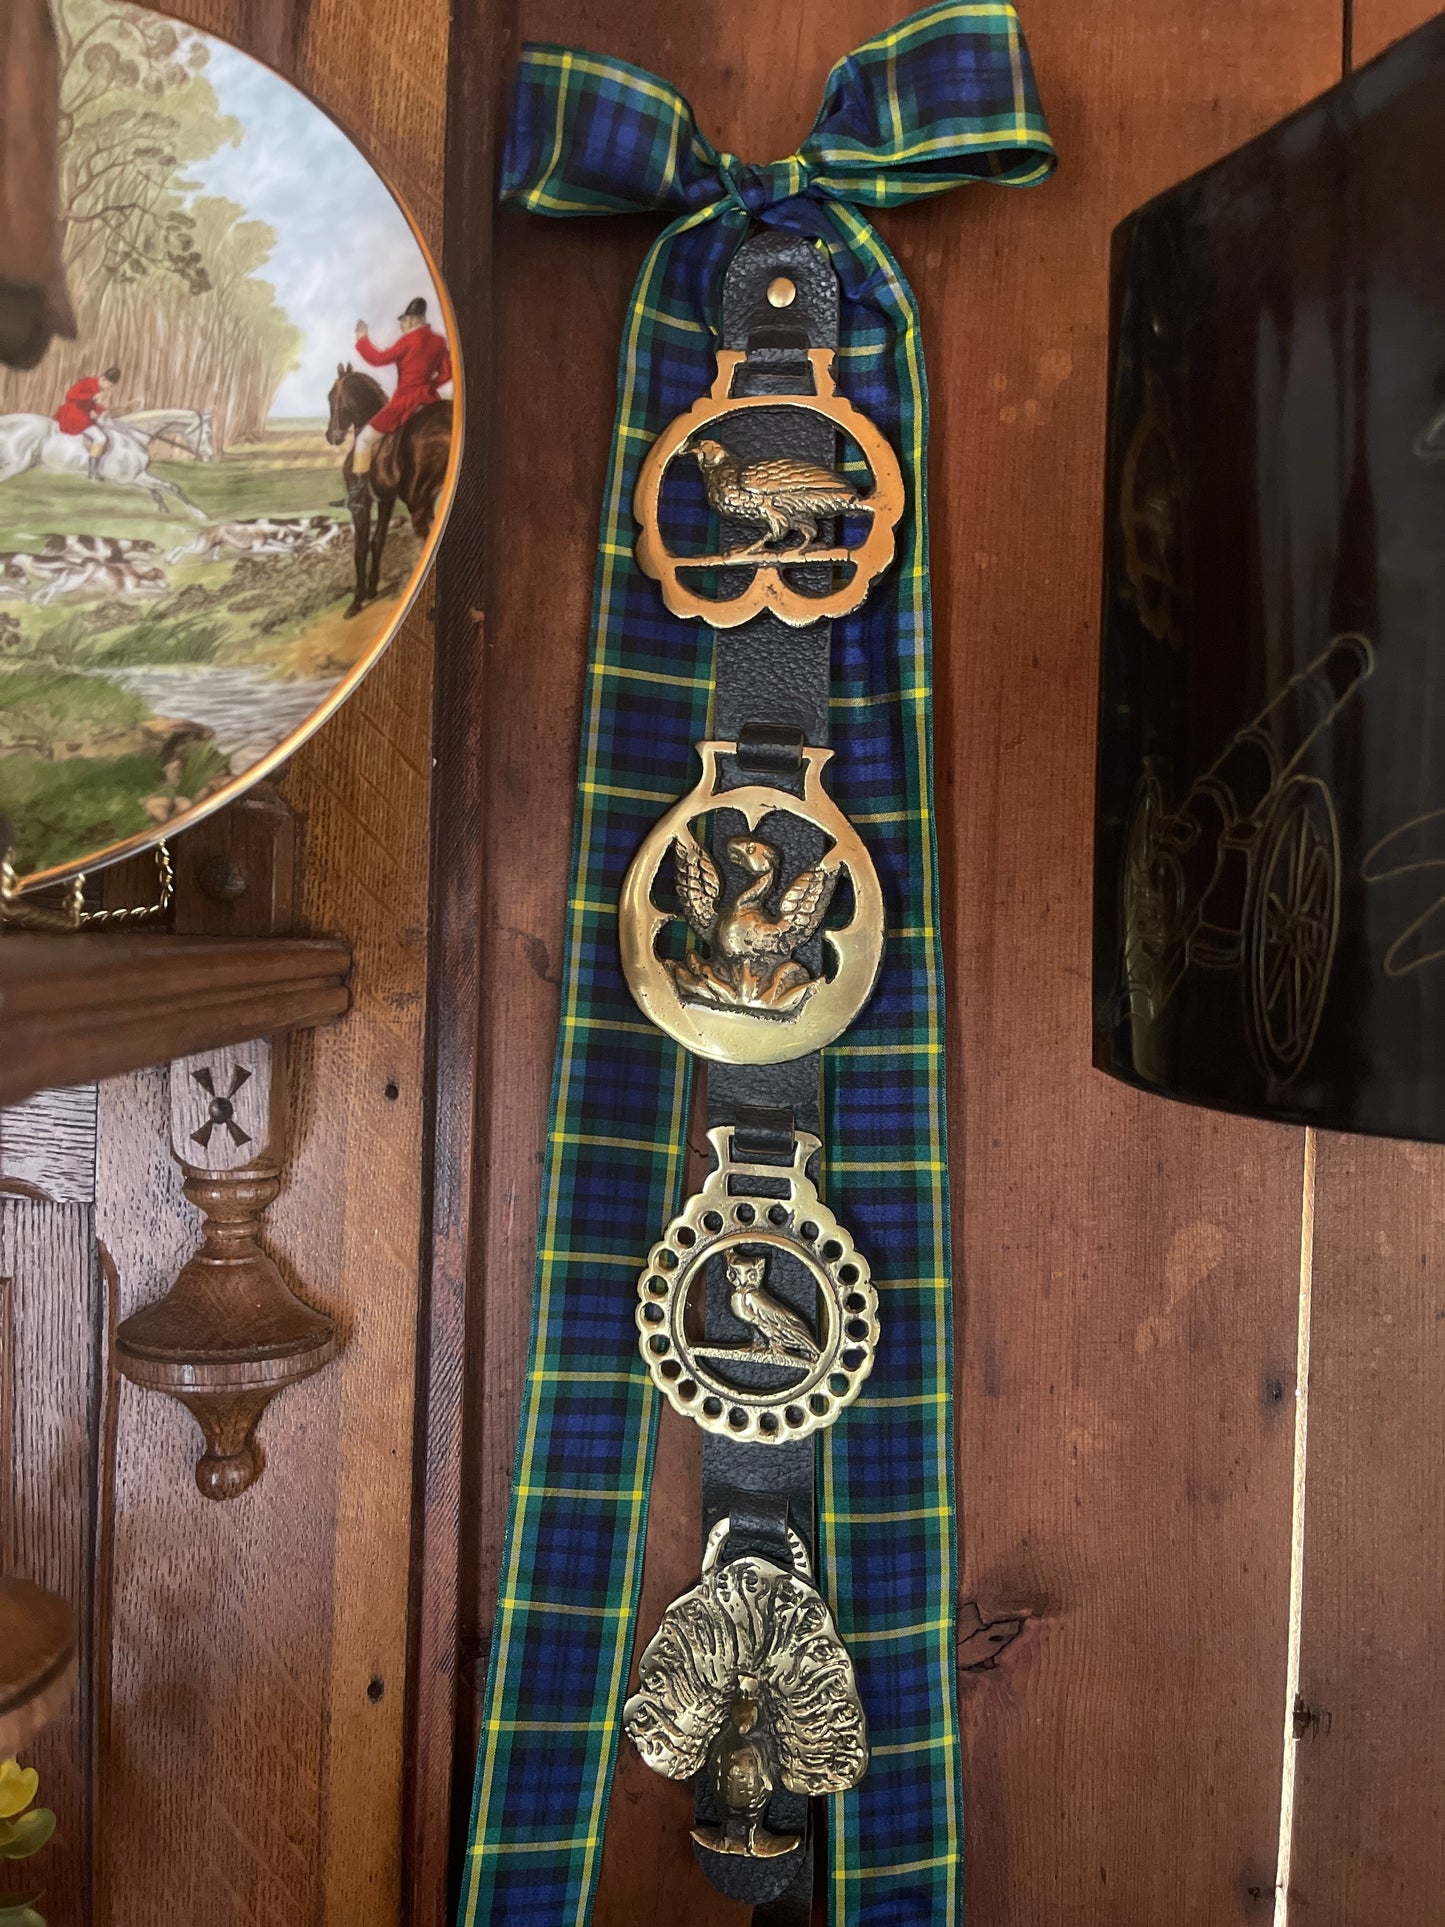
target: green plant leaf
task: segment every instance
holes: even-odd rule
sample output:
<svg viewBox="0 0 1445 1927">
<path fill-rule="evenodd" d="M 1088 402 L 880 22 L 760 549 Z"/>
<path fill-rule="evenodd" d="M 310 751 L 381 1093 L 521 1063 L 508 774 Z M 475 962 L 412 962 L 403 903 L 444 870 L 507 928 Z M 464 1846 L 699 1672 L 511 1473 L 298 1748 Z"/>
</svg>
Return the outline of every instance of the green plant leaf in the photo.
<svg viewBox="0 0 1445 1927">
<path fill-rule="evenodd" d="M 38 1891 L 30 1894 L 16 1895 L 0 1895 L 0 1927 L 47 1927 L 45 1920 L 35 1909 L 35 1905 L 43 1895 Z"/>
<path fill-rule="evenodd" d="M 56 1828 L 56 1815 L 51 1809 L 35 1808 L 11 1820 L 0 1821 L 0 1859 L 24 1859 L 42 1849 Z"/>
</svg>

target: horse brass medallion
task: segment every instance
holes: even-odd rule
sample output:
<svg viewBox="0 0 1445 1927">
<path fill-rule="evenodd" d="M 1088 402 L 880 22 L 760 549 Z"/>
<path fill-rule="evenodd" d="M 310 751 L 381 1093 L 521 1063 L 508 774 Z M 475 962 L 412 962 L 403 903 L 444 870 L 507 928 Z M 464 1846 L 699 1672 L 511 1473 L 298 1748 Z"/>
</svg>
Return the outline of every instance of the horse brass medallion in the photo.
<svg viewBox="0 0 1445 1927">
<path fill-rule="evenodd" d="M 641 529 L 636 554 L 641 570 L 659 583 L 666 608 L 678 617 L 703 619 L 716 628 L 734 628 L 767 610 L 794 627 L 840 617 L 861 606 L 873 583 L 892 562 L 905 493 L 896 454 L 878 429 L 835 390 L 832 349 L 808 349 L 815 393 L 733 397 L 732 387 L 743 353 L 719 349 L 713 390 L 664 430 L 641 465 L 633 511 Z M 799 409 L 828 418 L 861 449 L 873 486 L 866 494 L 835 470 L 789 456 L 748 459 L 728 444 L 728 419 L 759 409 Z M 711 508 L 754 532 L 751 540 L 721 553 L 691 557 L 671 553 L 660 530 L 662 488 L 669 466 L 681 456 L 696 460 Z M 747 585 L 736 593 L 707 596 L 689 585 L 689 575 L 722 568 L 748 571 Z M 835 585 L 819 593 L 792 582 L 786 571 L 802 565 L 833 565 Z M 827 542 L 820 537 L 823 526 L 851 518 L 867 522 L 866 535 L 855 547 Z"/>
<path fill-rule="evenodd" d="M 765 1824 L 769 1801 L 777 1786 L 809 1796 L 846 1791 L 860 1781 L 870 1760 L 867 1727 L 851 1661 L 825 1602 L 814 1587 L 804 1547 L 796 1534 L 789 1534 L 794 1570 L 788 1571 L 758 1556 L 744 1556 L 718 1564 L 732 1521 L 724 1517 L 710 1535 L 698 1584 L 671 1604 L 639 1664 L 639 1691 L 625 1702 L 622 1723 L 646 1763 L 663 1776 L 682 1781 L 704 1772 L 717 1819 L 692 1830 L 698 1845 L 712 1852 L 770 1859 L 798 1850 L 801 1836 L 773 1831 Z"/>
<path fill-rule="evenodd" d="M 628 870 L 620 900 L 620 938 L 625 973 L 636 1002 L 653 1022 L 692 1052 L 721 1062 L 762 1064 L 791 1060 L 823 1046 L 845 1031 L 871 992 L 881 960 L 884 926 L 881 890 L 866 848 L 820 783 L 831 750 L 804 747 L 802 796 L 758 782 L 720 790 L 718 758 L 737 753 L 734 742 L 705 742 L 697 746 L 704 770 L 697 786 L 658 821 Z M 820 861 L 787 878 L 778 844 L 760 832 L 774 815 L 793 816 L 822 830 L 832 845 Z M 693 834 L 692 821 L 716 809 L 737 812 L 747 828 L 722 846 L 728 876 Z M 660 871 L 670 855 L 682 914 L 659 906 L 653 895 Z M 669 924 L 685 920 L 691 934 L 682 958 L 660 956 L 657 943 Z M 844 876 L 853 888 L 852 915 L 840 928 L 824 922 Z M 820 938 L 823 967 L 810 966 L 798 954 Z"/>
<path fill-rule="evenodd" d="M 708 1131 L 716 1168 L 652 1249 L 638 1285 L 639 1350 L 656 1386 L 677 1411 L 712 1433 L 766 1445 L 802 1438 L 829 1426 L 858 1395 L 873 1366 L 878 1331 L 877 1296 L 866 1261 L 806 1176 L 808 1163 L 821 1147 L 816 1135 L 794 1133 L 792 1165 L 745 1161 L 735 1156 L 731 1127 Z M 717 1299 L 719 1266 L 727 1314 L 709 1317 L 709 1335 L 699 1336 L 698 1304 L 712 1275 Z"/>
</svg>

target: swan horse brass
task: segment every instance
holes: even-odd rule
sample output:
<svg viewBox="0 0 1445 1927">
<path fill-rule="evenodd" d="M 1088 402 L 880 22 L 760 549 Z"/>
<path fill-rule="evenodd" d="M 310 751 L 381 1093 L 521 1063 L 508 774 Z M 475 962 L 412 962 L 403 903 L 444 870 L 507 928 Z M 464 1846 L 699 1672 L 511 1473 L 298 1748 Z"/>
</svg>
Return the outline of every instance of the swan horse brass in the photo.
<svg viewBox="0 0 1445 1927">
<path fill-rule="evenodd" d="M 719 758 L 737 755 L 737 743 L 709 741 L 696 745 L 704 769 L 697 785 L 656 823 L 628 869 L 619 903 L 619 929 L 624 971 L 634 999 L 652 1022 L 696 1055 L 731 1064 L 768 1065 L 803 1057 L 842 1035 L 867 1000 L 881 964 L 885 913 L 878 877 L 865 846 L 820 783 L 831 749 L 802 747 L 802 794 L 756 782 L 722 790 Z M 780 850 L 758 831 L 775 813 L 798 818 L 820 830 L 832 845 L 820 861 L 791 878 L 782 878 Z M 667 855 L 674 860 L 678 895 L 693 938 L 682 960 L 658 955 L 658 938 L 678 913 L 658 906 L 652 892 Z M 749 834 L 729 837 L 724 851 L 728 868 L 746 880 L 740 889 L 725 876 L 689 827 L 694 819 L 720 809 L 739 813 Z M 851 918 L 842 928 L 823 923 L 839 883 L 846 875 L 855 898 Z M 797 954 L 818 935 L 831 968 L 810 969 Z"/>
<path fill-rule="evenodd" d="M 703 619 L 715 628 L 734 628 L 767 611 L 794 627 L 843 616 L 858 608 L 895 556 L 895 530 L 905 503 L 899 460 L 883 434 L 836 389 L 833 374 L 834 348 L 807 348 L 815 393 L 733 396 L 734 379 L 748 359 L 740 349 L 719 349 L 714 387 L 662 433 L 641 465 L 634 497 L 634 516 L 642 529 L 635 549 L 640 569 L 659 583 L 666 608 L 678 617 Z M 828 419 L 862 450 L 874 483 L 866 496 L 832 468 L 784 453 L 750 461 L 726 445 L 726 420 L 758 409 L 797 409 Z M 671 462 L 689 454 L 699 463 L 710 505 L 721 515 L 762 528 L 763 534 L 753 542 L 712 555 L 682 557 L 668 550 L 660 529 L 662 487 Z M 751 572 L 746 587 L 732 596 L 705 597 L 688 586 L 683 572 L 745 567 Z M 820 595 L 792 586 L 783 570 L 801 564 L 833 564 L 849 571 L 845 580 Z M 848 516 L 868 519 L 868 534 L 855 548 L 820 541 L 820 526 Z M 715 436 L 702 432 L 717 424 Z"/>
<path fill-rule="evenodd" d="M 715 1817 L 692 1829 L 695 1842 L 710 1853 L 768 1859 L 799 1851 L 802 1835 L 769 1829 L 765 1819 L 778 1786 L 805 1796 L 844 1792 L 860 1781 L 870 1760 L 867 1727 L 851 1660 L 813 1579 L 805 1548 L 795 1531 L 786 1533 L 792 1570 L 753 1554 L 718 1562 L 734 1522 L 725 1516 L 708 1536 L 699 1583 L 672 1603 L 639 1662 L 639 1690 L 623 1706 L 623 1724 L 648 1766 L 679 1781 L 704 1774 Z"/>
<path fill-rule="evenodd" d="M 725 1126 L 707 1132 L 716 1167 L 653 1248 L 639 1282 L 637 1319 L 640 1352 L 655 1385 L 676 1410 L 709 1432 L 750 1443 L 780 1444 L 828 1427 L 857 1396 L 872 1368 L 878 1333 L 877 1300 L 868 1265 L 807 1176 L 807 1164 L 822 1148 L 817 1135 L 795 1132 L 791 1165 L 737 1158 L 733 1130 Z M 712 1271 L 714 1295 L 719 1295 L 718 1265 L 725 1274 L 727 1312 L 743 1334 L 740 1341 L 699 1340 L 688 1306 Z M 804 1309 L 811 1298 L 818 1310 L 811 1318 Z"/>
</svg>

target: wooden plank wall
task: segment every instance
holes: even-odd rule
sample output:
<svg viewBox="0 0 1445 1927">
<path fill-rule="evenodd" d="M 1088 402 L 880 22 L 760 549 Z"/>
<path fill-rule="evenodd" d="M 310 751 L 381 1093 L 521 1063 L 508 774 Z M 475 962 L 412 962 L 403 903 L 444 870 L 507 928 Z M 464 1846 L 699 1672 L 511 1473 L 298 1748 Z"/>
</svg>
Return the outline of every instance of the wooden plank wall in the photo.
<svg viewBox="0 0 1445 1927">
<path fill-rule="evenodd" d="M 1024 1625 L 995 1668 L 962 1676 L 972 1927 L 1211 1927 L 1276 1918 L 1283 1759 L 1291 1916 L 1361 1927 L 1441 1918 L 1439 1686 L 1445 1152 L 1330 1138 L 1207 1117 L 1117 1088 L 1088 1069 L 1088 941 L 1092 744 L 1109 229 L 1128 209 L 1331 84 L 1349 37 L 1360 60 L 1430 11 L 1420 0 L 1028 1 L 1024 16 L 1064 168 L 1040 191 L 965 190 L 884 223 L 921 299 L 932 380 L 939 806 L 951 988 L 963 1601 Z M 404 1899 L 404 1730 L 414 1399 L 421 1215 L 431 648 L 419 614 L 358 697 L 293 764 L 285 788 L 304 818 L 309 925 L 346 933 L 358 952 L 353 1016 L 294 1052 L 291 1181 L 269 1224 L 287 1275 L 342 1323 L 343 1357 L 271 1408 L 261 1485 L 226 1508 L 194 1495 L 192 1422 L 174 1405 L 121 1386 L 113 1463 L 106 1326 L 173 1275 L 195 1231 L 165 1154 L 161 1078 L 149 1073 L 102 1089 L 96 1197 L 0 1204 L 0 1478 L 8 1559 L 67 1591 L 88 1554 L 46 1524 L 45 1484 L 89 1486 L 97 1514 L 96 1704 L 47 1741 L 45 1773 L 73 1832 L 46 1869 L 53 1923 L 442 1924 L 435 1850 L 415 1910 Z M 556 223 L 500 216 L 481 845 L 486 888 L 479 1244 L 467 1397 L 458 1786 L 469 1778 L 520 1390 L 557 991 L 584 645 L 619 332 L 651 219 Z M 755 160 L 787 153 L 805 130 L 833 59 L 910 8 L 906 0 L 508 0 L 508 36 L 587 43 L 662 71 L 687 93 L 718 143 Z M 292 73 L 366 143 L 439 238 L 449 13 L 446 0 L 176 0 L 180 10 Z M 691 1864 L 686 1800 L 623 1753 L 606 1846 L 597 1927 L 741 1927 Z M 644 1581 L 643 1624 L 696 1575 L 697 1441 L 668 1413 Z M 1297 1464 L 1294 1425 L 1302 1247 L 1313 1323 L 1308 1457 Z M 1305 1539 L 1296 1740 L 1288 1739 L 1292 1520 Z M 411 1835 L 445 1828 L 429 1757 Z M 70 1325 L 36 1313 L 39 1283 L 65 1279 Z M 61 1425 L 54 1388 L 68 1373 L 86 1397 Z M 441 1588 L 425 1650 L 440 1679 Z M 93 1209 L 108 1263 L 86 1259 Z"/>
<path fill-rule="evenodd" d="M 41 1861 L 11 1872 L 44 1882 L 51 1927 L 283 1926 L 391 1927 L 403 1917 L 403 1800 L 425 1076 L 432 641 L 428 608 L 420 606 L 351 703 L 288 766 L 282 788 L 302 819 L 306 927 L 344 933 L 354 948 L 353 1009 L 343 1025 L 297 1042 L 290 1056 L 291 1148 L 283 1194 L 268 1216 L 268 1242 L 290 1281 L 337 1320 L 344 1344 L 336 1363 L 271 1406 L 261 1428 L 268 1466 L 255 1489 L 222 1507 L 201 1499 L 192 1481 L 199 1434 L 179 1405 L 114 1381 L 105 1344 L 113 1320 L 164 1289 L 195 1244 L 198 1223 L 167 1154 L 164 1073 L 115 1080 L 100 1089 L 98 1204 L 19 1198 L 0 1199 L 0 1543 L 5 1560 L 97 1612 L 84 1697 L 33 1752 L 63 1825 Z M 440 245 L 449 0 L 173 0 L 171 10 L 246 47 L 298 81 L 360 141 Z M 25 1166 L 17 1175 L 60 1197 L 48 1175 Z"/>
<path fill-rule="evenodd" d="M 1436 1730 L 1440 1605 L 1441 1319 L 1431 1278 L 1445 1253 L 1445 1155 L 1323 1139 L 1307 1186 L 1305 1134 L 1199 1114 L 1116 1087 L 1089 1069 L 1089 874 L 1109 231 L 1130 208 L 1277 120 L 1339 78 L 1350 6 L 1323 0 L 1195 0 L 1142 8 L 1128 0 L 1029 0 L 1023 14 L 1063 164 L 1054 182 L 1022 196 L 974 188 L 883 222 L 921 298 L 932 387 L 939 800 L 953 1020 L 950 1038 L 960 1349 L 958 1424 L 964 1601 L 1025 1625 L 996 1668 L 962 1676 L 971 1919 L 980 1927 L 1210 1927 L 1275 1919 L 1283 1816 L 1296 1912 L 1357 1927 L 1440 1918 L 1444 1744 Z M 496 233 L 498 412 L 494 449 L 487 797 L 485 1343 L 474 1353 L 474 1409 L 485 1415 L 468 1507 L 479 1523 L 463 1679 L 477 1688 L 491 1617 L 527 1325 L 540 1155 L 556 1016 L 572 781 L 595 530 L 612 414 L 614 358 L 631 281 L 657 223 L 639 218 L 554 224 L 503 211 Z M 786 11 L 751 0 L 516 0 L 517 37 L 589 45 L 658 70 L 685 91 L 716 143 L 757 161 L 790 152 L 807 127 L 832 60 L 909 9 L 907 0 L 806 0 Z M 741 1923 L 695 1874 L 686 1845 L 688 1802 L 622 1750 L 595 1921 Z M 644 1628 L 696 1570 L 696 1450 L 691 1429 L 665 1414 L 641 1611 Z M 1307 1485 L 1296 1486 L 1295 1414 L 1303 1223 L 1313 1209 L 1314 1378 Z M 1298 1744 L 1288 1741 L 1292 1532 L 1297 1491 L 1308 1496 Z M 1432 10 L 1423 0 L 1352 0 L 1355 54 L 1363 59 Z M 1281 1811 L 1284 1758 L 1299 1776 Z"/>
<path fill-rule="evenodd" d="M 303 818 L 304 919 L 311 930 L 344 932 L 355 949 L 354 1007 L 343 1025 L 300 1041 L 291 1053 L 291 1149 L 285 1190 L 268 1217 L 269 1245 L 298 1290 L 337 1319 L 345 1341 L 335 1364 L 275 1402 L 262 1424 L 268 1466 L 256 1488 L 224 1507 L 202 1501 L 191 1483 L 195 1427 L 175 1403 L 121 1386 L 112 1586 L 114 1689 L 100 1767 L 106 1859 L 96 1919 L 118 1927 L 164 1918 L 250 1927 L 260 1921 L 382 1925 L 398 1920 L 420 1203 L 431 713 L 431 640 L 426 607 L 420 607 L 353 700 L 288 766 L 282 790 Z M 434 244 L 439 246 L 449 10 L 445 0 L 395 7 L 373 0 L 185 0 L 173 10 L 264 57 L 333 112 L 398 188 Z M 195 1222 L 165 1157 L 159 1078 L 146 1074 L 102 1092 L 102 1230 L 119 1270 L 122 1315 L 164 1283 Z M 129 1167 L 126 1146 L 143 1147 L 149 1166 Z"/>
<path fill-rule="evenodd" d="M 1311 1387 L 1303 1512 L 1304 1547 L 1291 1904 L 1319 1927 L 1355 1927 L 1374 1922 L 1434 1923 L 1445 1905 L 1445 1732 L 1438 1716 L 1445 1631 L 1445 1396 L 1445 1148 L 1321 1134 L 1318 1145 L 1311 1296 Z M 1358 67 L 1438 11 L 1431 0 L 1352 0 L 1345 57 Z"/>
</svg>

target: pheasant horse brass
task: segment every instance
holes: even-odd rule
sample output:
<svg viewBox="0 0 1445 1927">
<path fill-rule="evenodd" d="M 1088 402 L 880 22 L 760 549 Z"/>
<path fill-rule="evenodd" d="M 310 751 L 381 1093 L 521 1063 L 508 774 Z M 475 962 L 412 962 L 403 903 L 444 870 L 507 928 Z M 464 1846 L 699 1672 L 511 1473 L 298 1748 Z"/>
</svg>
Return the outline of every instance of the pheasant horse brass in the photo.
<svg viewBox="0 0 1445 1927">
<path fill-rule="evenodd" d="M 876 873 L 860 838 L 822 787 L 820 774 L 832 751 L 804 747 L 802 796 L 763 783 L 720 790 L 718 758 L 737 753 L 734 742 L 704 742 L 697 746 L 704 770 L 697 786 L 658 821 L 629 867 L 620 898 L 620 940 L 626 980 L 643 1013 L 688 1050 L 719 1062 L 762 1064 L 792 1060 L 828 1044 L 845 1030 L 870 995 L 881 960 L 884 929 L 882 896 Z M 779 847 L 756 832 L 774 814 L 796 817 L 822 830 L 832 843 L 822 860 L 785 880 Z M 658 874 L 670 852 L 673 858 L 678 898 L 693 938 L 681 959 L 659 956 L 657 939 L 678 913 L 659 906 L 652 897 Z M 713 858 L 692 834 L 692 820 L 723 808 L 741 814 L 749 834 L 729 837 L 723 851 L 727 866 L 746 881 L 732 890 Z M 839 928 L 823 923 L 844 874 L 854 892 L 851 918 Z M 797 954 L 819 935 L 828 961 L 821 970 L 810 969 Z"/>
<path fill-rule="evenodd" d="M 634 515 L 641 528 L 636 554 L 641 570 L 659 583 L 666 608 L 678 617 L 703 619 L 716 628 L 734 628 L 767 610 L 794 627 L 840 617 L 861 606 L 876 578 L 891 565 L 905 495 L 897 456 L 879 430 L 835 390 L 832 349 L 807 349 L 814 380 L 814 393 L 732 396 L 733 379 L 745 356 L 738 350 L 719 349 L 714 388 L 661 434 L 642 464 L 634 498 Z M 828 418 L 861 449 L 873 478 L 867 495 L 830 468 L 784 455 L 748 461 L 726 445 L 726 419 L 758 408 L 803 410 Z M 671 462 L 690 455 L 699 466 L 710 505 L 721 515 L 757 527 L 762 533 L 744 546 L 713 555 L 679 556 L 667 549 L 660 528 L 662 486 Z M 696 592 L 683 579 L 684 572 L 721 569 L 750 569 L 748 586 L 732 597 L 709 597 Z M 824 593 L 807 592 L 787 580 L 784 570 L 798 565 L 832 564 L 847 571 L 846 579 Z M 819 544 L 820 525 L 851 516 L 868 520 L 865 540 L 853 547 Z"/>
<path fill-rule="evenodd" d="M 801 1540 L 789 1534 L 794 1571 L 749 1554 L 717 1564 L 733 1522 L 724 1517 L 709 1536 L 699 1583 L 671 1604 L 639 1664 L 639 1691 L 624 1704 L 623 1725 L 649 1767 L 678 1781 L 704 1772 L 718 1821 L 694 1828 L 692 1837 L 707 1851 L 768 1859 L 798 1850 L 801 1836 L 773 1831 L 765 1824 L 769 1802 L 777 1786 L 810 1796 L 847 1791 L 863 1777 L 869 1758 L 867 1727 L 851 1659 L 816 1588 Z"/>
<path fill-rule="evenodd" d="M 856 1397 L 872 1368 L 878 1334 L 877 1297 L 868 1266 L 847 1232 L 819 1198 L 806 1170 L 821 1141 L 807 1132 L 794 1133 L 792 1165 L 737 1159 L 731 1127 L 708 1131 L 716 1168 L 653 1248 L 638 1285 L 639 1348 L 655 1384 L 676 1410 L 709 1432 L 764 1445 L 802 1438 L 828 1427 Z M 705 1292 L 710 1269 L 723 1266 L 729 1316 L 742 1331 L 739 1340 L 697 1336 L 699 1321 L 689 1304 Z"/>
</svg>

